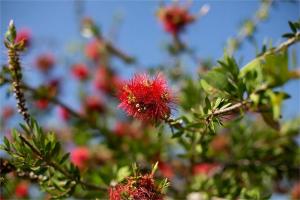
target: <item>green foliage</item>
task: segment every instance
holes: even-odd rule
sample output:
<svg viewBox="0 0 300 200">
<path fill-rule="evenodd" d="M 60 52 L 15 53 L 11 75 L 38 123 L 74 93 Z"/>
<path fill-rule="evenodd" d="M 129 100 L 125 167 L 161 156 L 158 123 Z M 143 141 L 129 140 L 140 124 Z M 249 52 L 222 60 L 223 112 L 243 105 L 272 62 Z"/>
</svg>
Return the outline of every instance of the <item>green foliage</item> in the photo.
<svg viewBox="0 0 300 200">
<path fill-rule="evenodd" d="M 79 182 L 80 176 L 78 168 L 68 162 L 69 153 L 63 154 L 61 150 L 61 145 L 57 140 L 55 134 L 52 132 L 45 133 L 35 120 L 32 120 L 30 125 L 28 126 L 21 124 L 23 132 L 13 130 L 11 143 L 5 136 L 4 139 L 4 144 L 0 148 L 4 150 L 12 157 L 11 162 L 18 170 L 20 172 L 25 172 L 29 174 L 31 179 L 36 179 L 44 191 L 51 194 L 53 198 L 62 198 L 71 195 L 74 191 L 76 186 Z"/>
<path fill-rule="evenodd" d="M 241 100 L 243 97 L 244 90 L 244 86 L 240 79 L 239 78 L 239 68 L 234 59 L 226 56 L 225 57 L 222 61 L 219 61 L 219 66 L 214 68 L 205 75 L 201 81 L 201 84 L 206 93 L 211 95 L 209 96 L 216 97 L 220 97 L 227 98 L 233 100 Z"/>
<path fill-rule="evenodd" d="M 289 80 L 288 62 L 287 51 L 276 53 L 269 53 L 259 57 L 255 59 L 242 68 L 240 76 L 243 80 L 248 92 L 252 93 L 261 89 L 270 87 L 271 88 L 281 86 Z"/>
</svg>

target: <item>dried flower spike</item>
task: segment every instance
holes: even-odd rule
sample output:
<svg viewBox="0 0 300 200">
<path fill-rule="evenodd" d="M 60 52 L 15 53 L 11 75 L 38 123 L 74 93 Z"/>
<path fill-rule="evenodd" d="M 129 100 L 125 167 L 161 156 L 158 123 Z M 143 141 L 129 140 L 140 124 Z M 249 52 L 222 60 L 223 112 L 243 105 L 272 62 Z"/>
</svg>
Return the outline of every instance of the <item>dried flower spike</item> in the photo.
<svg viewBox="0 0 300 200">
<path fill-rule="evenodd" d="M 174 102 L 174 98 L 171 91 L 168 87 L 166 80 L 162 74 L 157 74 L 155 78 L 151 79 L 147 74 L 138 74 L 133 77 L 133 79 L 123 83 L 121 88 L 119 92 L 119 98 L 121 102 L 118 107 L 124 110 L 130 116 L 132 116 L 144 121 L 151 121 L 158 122 L 165 119 L 169 117 L 171 113 L 171 107 Z"/>
<path fill-rule="evenodd" d="M 8 67 L 10 71 L 12 79 L 13 92 L 14 92 L 17 101 L 17 105 L 18 111 L 23 117 L 27 124 L 30 124 L 30 116 L 27 109 L 24 95 L 21 89 L 21 83 L 22 77 L 21 66 L 19 58 L 19 52 L 23 51 L 25 49 L 25 45 L 24 40 L 20 41 L 21 42 L 16 42 L 16 38 L 17 34 L 16 29 L 14 25 L 13 20 L 11 20 L 9 25 L 8 30 L 6 33 L 6 39 L 4 43 L 6 47 L 8 50 Z"/>
</svg>

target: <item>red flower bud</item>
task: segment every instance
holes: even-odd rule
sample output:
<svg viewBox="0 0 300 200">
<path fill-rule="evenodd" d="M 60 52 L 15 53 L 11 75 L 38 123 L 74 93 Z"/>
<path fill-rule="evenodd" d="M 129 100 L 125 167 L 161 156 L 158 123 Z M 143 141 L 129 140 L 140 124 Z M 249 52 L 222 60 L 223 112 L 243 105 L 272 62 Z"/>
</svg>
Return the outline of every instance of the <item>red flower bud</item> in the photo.
<svg viewBox="0 0 300 200">
<path fill-rule="evenodd" d="M 90 154 L 90 150 L 86 147 L 79 147 L 77 148 L 76 148 L 71 151 L 71 155 L 70 158 L 72 163 L 80 169 L 84 169 L 87 165 L 91 155 Z"/>
<path fill-rule="evenodd" d="M 74 77 L 82 81 L 82 80 L 86 80 L 88 78 L 89 72 L 88 68 L 85 64 L 81 63 L 77 63 L 79 64 L 74 64 L 72 68 L 72 73 Z"/>
<path fill-rule="evenodd" d="M 58 111 L 59 115 L 62 120 L 66 121 L 70 119 L 70 114 L 68 110 L 66 108 L 62 107 L 58 107 Z"/>
<path fill-rule="evenodd" d="M 48 53 L 44 53 L 46 54 L 42 54 L 37 57 L 36 61 L 36 65 L 39 70 L 46 73 L 51 69 L 52 69 L 55 63 L 55 60 L 53 55 Z"/>
<path fill-rule="evenodd" d="M 13 107 L 11 106 L 5 106 L 2 111 L 2 116 L 4 120 L 7 120 L 13 116 L 15 111 Z"/>
<path fill-rule="evenodd" d="M 18 43 L 23 41 L 25 46 L 26 47 L 28 48 L 30 46 L 31 42 L 31 31 L 29 29 L 25 28 L 22 29 L 20 29 L 17 33 L 17 35 L 15 41 L 17 43 Z"/>
<path fill-rule="evenodd" d="M 29 192 L 28 191 L 29 187 L 27 183 L 23 182 L 21 182 L 16 186 L 15 191 L 15 193 L 16 197 L 20 198 L 24 198 L 28 196 Z"/>
<path fill-rule="evenodd" d="M 211 176 L 213 175 L 220 170 L 221 166 L 217 163 L 200 163 L 193 166 L 193 174 L 198 175 L 202 175 Z"/>
<path fill-rule="evenodd" d="M 105 48 L 105 47 L 102 42 L 103 41 L 98 40 L 94 40 L 92 41 L 86 45 L 85 49 L 85 53 L 88 58 L 96 62 L 101 58 L 101 55 Z"/>
<path fill-rule="evenodd" d="M 48 99 L 39 99 L 35 101 L 35 104 L 38 109 L 43 110 L 47 109 L 49 104 L 49 103 Z"/>
<path fill-rule="evenodd" d="M 171 165 L 165 162 L 160 161 L 158 164 L 158 168 L 162 175 L 167 178 L 170 179 L 172 179 L 174 176 L 174 171 Z"/>
</svg>

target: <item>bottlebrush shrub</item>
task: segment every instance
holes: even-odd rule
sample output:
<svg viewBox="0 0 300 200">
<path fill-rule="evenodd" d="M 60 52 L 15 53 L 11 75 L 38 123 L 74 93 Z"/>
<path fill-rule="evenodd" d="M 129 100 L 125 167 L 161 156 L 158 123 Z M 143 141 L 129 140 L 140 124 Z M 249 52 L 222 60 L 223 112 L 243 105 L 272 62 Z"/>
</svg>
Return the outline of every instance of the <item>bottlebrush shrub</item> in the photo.
<svg viewBox="0 0 300 200">
<path fill-rule="evenodd" d="M 59 76 L 53 73 L 39 73 L 35 67 L 29 74 L 36 73 L 46 79 L 39 87 L 34 87 L 31 75 L 23 76 L 20 54 L 24 52 L 26 46 L 23 40 L 16 40 L 18 33 L 13 23 L 10 24 L 3 43 L 7 49 L 8 62 L 2 65 L 0 76 L 1 91 L 8 89 L 7 94 L 14 94 L 17 112 L 23 116 L 24 122 L 12 129 L 15 120 L 8 120 L 12 112 L 2 109 L 1 128 L 9 134 L 2 139 L 1 150 L 1 199 L 34 198 L 31 193 L 32 186 L 40 188 L 39 198 L 64 199 L 70 197 L 76 199 L 184 199 L 267 199 L 276 191 L 297 199 L 299 195 L 299 143 L 295 139 L 299 138 L 300 121 L 299 117 L 282 120 L 282 104 L 291 96 L 282 89 L 288 82 L 300 77 L 298 69 L 289 68 L 290 55 L 289 48 L 300 41 L 300 22 L 289 22 L 291 32 L 284 34 L 283 42 L 276 47 L 264 46 L 259 54 L 244 66 L 240 65 L 230 52 L 215 62 L 196 63 L 195 72 L 202 72 L 193 76 L 185 70 L 187 66 L 182 64 L 184 59 L 195 58 L 195 51 L 173 34 L 172 46 L 180 49 L 180 51 L 168 51 L 173 62 L 168 62 L 168 66 L 162 63 L 159 68 L 144 68 L 144 74 L 139 69 L 133 76 L 119 82 L 120 73 L 117 69 L 116 59 L 122 60 L 124 65 L 131 65 L 136 59 L 128 55 L 101 34 L 101 30 L 93 20 L 86 18 L 82 25 L 84 33 L 92 38 L 83 48 L 81 52 L 92 42 L 98 42 L 87 51 L 89 60 L 74 60 L 69 63 L 88 63 L 88 76 L 80 70 Z M 79 78 L 78 88 L 70 90 L 64 86 L 69 84 L 69 74 Z M 48 107 L 44 112 L 36 108 L 35 101 L 43 101 L 41 108 Z M 57 109 L 59 118 L 53 117 L 53 109 Z M 250 31 L 246 34 L 254 37 L 255 31 Z M 151 164 L 158 162 L 151 172 Z M 188 11 L 179 11 L 186 15 L 190 16 Z M 177 33 L 183 34 L 181 25 Z M 54 123 L 63 119 L 65 123 Z M 56 64 L 63 67 L 58 59 Z M 255 27 L 260 24 L 255 19 Z M 203 66 L 204 70 L 199 70 L 199 65 Z M 159 173 L 153 173 L 157 167 Z M 244 41 L 239 37 L 239 44 Z M 172 88 L 176 88 L 176 96 Z M 131 165 L 134 169 L 131 174 Z M 31 105 L 29 110 L 27 104 Z"/>
</svg>

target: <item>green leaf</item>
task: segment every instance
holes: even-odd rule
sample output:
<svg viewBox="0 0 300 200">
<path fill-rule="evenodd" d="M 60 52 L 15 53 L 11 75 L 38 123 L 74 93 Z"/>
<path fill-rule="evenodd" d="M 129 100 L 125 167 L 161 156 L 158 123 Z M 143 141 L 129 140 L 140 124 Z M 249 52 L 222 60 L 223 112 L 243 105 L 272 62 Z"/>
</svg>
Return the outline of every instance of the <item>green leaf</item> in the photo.
<svg viewBox="0 0 300 200">
<path fill-rule="evenodd" d="M 10 148 L 10 142 L 9 141 L 5 136 L 3 140 L 4 140 L 4 143 L 5 145 L 9 152 Z"/>
<path fill-rule="evenodd" d="M 62 164 L 69 158 L 70 154 L 69 152 L 67 153 L 63 156 L 59 162 L 61 164 Z"/>
<path fill-rule="evenodd" d="M 122 181 L 131 174 L 128 166 L 124 166 L 120 168 L 117 172 L 116 178 L 117 182 L 121 182 Z"/>
<path fill-rule="evenodd" d="M 56 142 L 54 147 L 51 153 L 51 157 L 55 157 L 54 158 L 59 154 L 61 147 L 60 143 L 58 142 Z"/>
<path fill-rule="evenodd" d="M 280 130 L 280 125 L 278 121 L 273 118 L 273 114 L 270 112 L 264 112 L 262 113 L 261 114 L 261 115 L 266 123 L 271 127 L 275 129 L 276 130 Z"/>
<path fill-rule="evenodd" d="M 286 33 L 282 35 L 282 37 L 287 38 L 291 38 L 295 36 L 293 33 Z"/>
<path fill-rule="evenodd" d="M 290 21 L 288 22 L 290 27 L 294 34 L 295 33 L 297 32 L 297 29 L 293 22 Z"/>
</svg>

